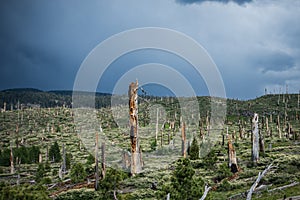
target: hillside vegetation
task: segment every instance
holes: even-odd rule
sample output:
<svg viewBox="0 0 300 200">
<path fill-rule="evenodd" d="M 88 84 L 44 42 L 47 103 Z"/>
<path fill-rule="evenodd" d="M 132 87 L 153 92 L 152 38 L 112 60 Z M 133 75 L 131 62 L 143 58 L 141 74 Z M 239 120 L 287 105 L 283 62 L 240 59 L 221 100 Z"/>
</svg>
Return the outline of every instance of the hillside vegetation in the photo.
<svg viewBox="0 0 300 200">
<path fill-rule="evenodd" d="M 166 199 L 169 193 L 171 199 L 200 199 L 207 185 L 212 187 L 205 199 L 246 199 L 247 192 L 255 181 L 259 172 L 263 171 L 270 163 L 274 167 L 263 177 L 253 195 L 253 199 L 277 199 L 300 195 L 300 139 L 299 98 L 297 94 L 266 95 L 252 100 L 245 101 L 205 97 L 197 97 L 198 113 L 191 98 L 159 97 L 140 96 L 139 101 L 139 137 L 144 165 L 142 172 L 132 177 L 124 155 L 130 156 L 130 142 L 128 122 L 128 100 L 122 96 L 117 98 L 119 103 L 111 107 L 111 95 L 96 94 L 96 109 L 91 111 L 87 108 L 71 108 L 72 92 L 45 92 L 31 89 L 29 90 L 10 90 L 0 92 L 0 105 L 2 109 L 0 116 L 0 199 L 115 199 Z M 259 130 L 264 142 L 264 149 L 260 149 L 258 163 L 251 160 L 252 139 L 252 126 L 251 121 L 255 112 L 259 114 Z M 99 189 L 95 192 L 95 134 L 99 133 L 99 152 L 98 156 L 100 172 Z M 229 139 L 237 158 L 238 172 L 233 173 L 228 164 Z M 186 124 L 186 132 L 187 158 L 182 158 L 181 152 L 182 142 L 182 122 Z M 106 173 L 101 175 L 101 146 L 105 142 Z M 156 123 L 158 123 L 158 139 L 156 140 Z M 283 189 L 276 189 L 290 184 L 294 185 Z M 216 102 L 216 106 L 212 109 L 212 102 Z M 222 110 L 227 115 L 221 116 Z M 10 169 L 13 162 L 14 170 Z"/>
</svg>

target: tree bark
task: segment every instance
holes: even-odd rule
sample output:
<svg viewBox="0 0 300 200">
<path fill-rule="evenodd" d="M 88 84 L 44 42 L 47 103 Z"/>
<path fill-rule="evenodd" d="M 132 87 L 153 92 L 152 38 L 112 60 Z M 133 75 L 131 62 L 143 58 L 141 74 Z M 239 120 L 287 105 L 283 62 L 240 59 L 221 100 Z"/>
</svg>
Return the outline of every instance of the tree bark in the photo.
<svg viewBox="0 0 300 200">
<path fill-rule="evenodd" d="M 231 169 L 231 172 L 234 173 L 238 172 L 238 167 L 237 162 L 236 153 L 233 147 L 230 136 L 228 134 L 228 165 Z"/>
<path fill-rule="evenodd" d="M 134 176 L 141 171 L 141 166 L 140 159 L 141 161 L 139 150 L 138 126 L 138 96 L 137 91 L 138 93 L 138 82 L 134 83 L 132 82 L 129 86 L 128 97 L 129 95 L 129 113 L 130 121 L 129 119 L 130 125 L 130 129 L 131 149 L 131 172 L 132 176 Z"/>
</svg>

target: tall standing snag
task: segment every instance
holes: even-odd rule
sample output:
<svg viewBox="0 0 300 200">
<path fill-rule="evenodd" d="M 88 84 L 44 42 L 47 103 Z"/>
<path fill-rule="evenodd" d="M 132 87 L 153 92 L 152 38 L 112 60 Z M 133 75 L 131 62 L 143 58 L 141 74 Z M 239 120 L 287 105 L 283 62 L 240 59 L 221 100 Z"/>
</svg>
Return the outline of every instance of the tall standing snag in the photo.
<svg viewBox="0 0 300 200">
<path fill-rule="evenodd" d="M 252 161 L 254 162 L 258 162 L 259 158 L 259 136 L 258 119 L 258 114 L 256 113 L 254 113 L 254 116 L 252 120 Z"/>
<path fill-rule="evenodd" d="M 182 136 L 182 155 L 185 159 L 186 157 L 186 137 L 185 128 L 185 124 L 186 123 L 182 122 L 182 128 L 181 126 L 182 132 L 181 130 Z"/>
<path fill-rule="evenodd" d="M 99 173 L 98 158 L 98 140 L 99 136 L 97 131 L 96 130 L 95 141 L 95 181 L 94 188 L 96 192 L 99 188 L 98 189 L 99 183 Z M 101 132 L 101 127 L 100 130 Z"/>
<path fill-rule="evenodd" d="M 131 173 L 133 176 L 141 171 L 141 166 L 140 159 L 141 161 L 140 154 L 139 144 L 138 137 L 138 93 L 137 95 L 138 89 L 138 83 L 137 80 L 134 84 L 133 81 L 129 86 L 128 97 L 129 95 L 129 113 L 130 121 L 129 119 L 130 126 L 130 130 L 131 150 Z"/>
</svg>

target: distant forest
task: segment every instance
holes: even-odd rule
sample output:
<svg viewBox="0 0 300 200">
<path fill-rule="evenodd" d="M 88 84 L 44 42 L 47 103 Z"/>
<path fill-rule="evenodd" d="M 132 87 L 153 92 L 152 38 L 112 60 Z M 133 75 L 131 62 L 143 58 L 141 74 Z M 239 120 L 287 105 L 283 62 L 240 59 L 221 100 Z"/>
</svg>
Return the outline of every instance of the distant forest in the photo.
<svg viewBox="0 0 300 200">
<path fill-rule="evenodd" d="M 29 88 L 22 88 L 20 89 L 11 89 L 0 91 L 0 105 L 4 105 L 4 101 L 6 104 L 6 110 L 17 109 L 23 107 L 40 107 L 42 108 L 59 107 L 63 106 L 68 107 L 72 107 L 72 96 L 73 92 L 68 90 L 56 91 L 42 91 L 37 89 Z M 111 95 L 106 93 L 96 93 L 95 106 L 97 108 L 110 106 Z"/>
</svg>

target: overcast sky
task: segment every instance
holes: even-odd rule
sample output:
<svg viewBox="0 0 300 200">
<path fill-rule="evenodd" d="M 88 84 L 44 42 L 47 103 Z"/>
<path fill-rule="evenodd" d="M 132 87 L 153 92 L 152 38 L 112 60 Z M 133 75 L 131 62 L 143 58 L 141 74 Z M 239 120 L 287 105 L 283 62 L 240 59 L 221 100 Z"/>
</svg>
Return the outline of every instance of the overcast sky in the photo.
<svg viewBox="0 0 300 200">
<path fill-rule="evenodd" d="M 98 44 L 114 34 L 134 28 L 149 27 L 160 27 L 173 29 L 188 35 L 204 47 L 216 64 L 224 81 L 227 97 L 246 99 L 263 95 L 266 87 L 269 92 L 285 92 L 287 84 L 290 93 L 298 93 L 300 86 L 300 1 L 294 0 L 217 0 L 213 1 L 197 0 L 108 0 L 94 1 L 74 0 L 70 1 L 52 0 L 1 0 L 0 5 L 0 62 L 1 70 L 0 89 L 28 87 L 46 90 L 72 90 L 77 71 L 86 57 Z M 116 61 L 109 69 L 99 85 L 98 90 L 105 92 L 111 92 L 114 85 L 124 72 L 134 66 L 152 62 L 166 64 L 172 67 L 178 65 L 189 68 L 190 66 L 174 56 L 155 51 L 144 51 L 125 56 Z M 198 95 L 208 95 L 202 80 L 197 80 L 192 73 L 187 72 L 185 76 L 190 81 Z M 121 69 L 113 66 L 122 65 L 127 66 Z"/>
</svg>

